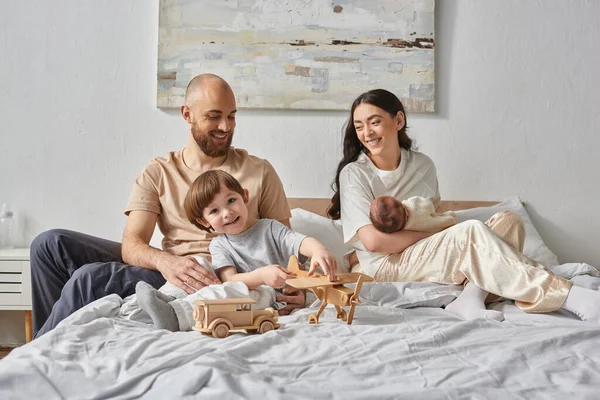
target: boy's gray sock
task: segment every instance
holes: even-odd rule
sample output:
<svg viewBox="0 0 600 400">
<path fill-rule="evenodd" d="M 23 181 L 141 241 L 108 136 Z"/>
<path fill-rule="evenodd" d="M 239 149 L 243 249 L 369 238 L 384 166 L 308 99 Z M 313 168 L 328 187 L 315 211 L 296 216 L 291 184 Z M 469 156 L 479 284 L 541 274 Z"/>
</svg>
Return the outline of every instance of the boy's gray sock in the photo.
<svg viewBox="0 0 600 400">
<path fill-rule="evenodd" d="M 148 313 L 157 329 L 166 329 L 174 332 L 179 330 L 179 323 L 174 309 L 165 300 L 171 297 L 160 292 L 145 282 L 139 281 L 136 286 L 136 290 L 137 300 L 141 308 Z"/>
<path fill-rule="evenodd" d="M 161 300 L 168 303 L 176 299 L 175 297 L 161 292 L 158 289 L 156 292 L 156 296 Z"/>
</svg>

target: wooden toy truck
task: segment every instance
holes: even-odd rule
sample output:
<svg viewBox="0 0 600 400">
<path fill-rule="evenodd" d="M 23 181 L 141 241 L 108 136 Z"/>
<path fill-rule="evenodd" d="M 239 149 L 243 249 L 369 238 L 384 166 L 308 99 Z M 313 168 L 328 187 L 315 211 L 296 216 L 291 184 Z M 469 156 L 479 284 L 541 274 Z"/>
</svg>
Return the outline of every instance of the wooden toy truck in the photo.
<svg viewBox="0 0 600 400">
<path fill-rule="evenodd" d="M 264 310 L 253 310 L 251 306 L 257 302 L 249 298 L 237 299 L 201 300 L 194 302 L 193 317 L 197 324 L 192 328 L 205 334 L 211 334 L 216 338 L 226 338 L 231 330 L 240 330 L 244 329 L 249 333 L 264 333 L 280 327 L 278 323 L 278 313 L 272 308 L 268 308 Z"/>
</svg>

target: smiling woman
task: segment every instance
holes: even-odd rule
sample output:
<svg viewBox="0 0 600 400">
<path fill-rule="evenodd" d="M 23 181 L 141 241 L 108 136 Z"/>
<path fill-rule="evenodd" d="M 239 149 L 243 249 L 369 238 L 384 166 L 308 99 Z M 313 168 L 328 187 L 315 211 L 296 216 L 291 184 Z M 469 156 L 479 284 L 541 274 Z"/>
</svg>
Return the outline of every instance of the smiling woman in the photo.
<svg viewBox="0 0 600 400">
<path fill-rule="evenodd" d="M 361 104 L 355 109 L 353 122 L 357 137 L 368 153 L 370 158 L 379 169 L 391 171 L 397 167 L 400 156 L 400 148 L 396 146 L 387 146 L 386 142 L 398 140 L 398 132 L 402 131 L 405 127 L 405 116 L 403 110 L 399 109 L 396 114 L 385 112 L 381 109 L 371 104 Z M 392 161 L 390 164 L 388 160 Z"/>
<path fill-rule="evenodd" d="M 349 164 L 356 161 L 363 154 L 373 154 L 381 163 L 385 163 L 385 153 L 391 152 L 390 158 L 400 162 L 400 149 L 411 150 L 413 141 L 406 135 L 406 118 L 403 105 L 399 99 L 392 93 L 382 89 L 376 89 L 363 94 L 354 101 L 351 108 L 350 118 L 346 126 L 343 147 L 343 157 L 338 166 L 334 183 L 336 190 L 332 199 L 330 207 L 327 212 L 329 217 L 336 219 L 340 219 L 340 172 Z M 383 142 L 384 137 L 400 145 L 398 149 L 395 145 L 389 146 L 392 150 L 384 150 L 386 146 Z M 437 191 L 437 177 L 434 185 Z M 396 169 L 397 164 L 391 169 Z"/>
<path fill-rule="evenodd" d="M 414 196 L 424 197 L 432 202 L 435 209 L 439 205 L 440 197 L 435 165 L 429 157 L 412 149 L 412 141 L 406 134 L 406 120 L 402 104 L 394 94 L 382 89 L 362 93 L 353 103 L 345 132 L 343 157 L 337 169 L 332 204 L 328 211 L 329 216 L 342 221 L 344 241 L 355 249 L 362 270 L 379 281 L 430 282 L 445 284 L 464 284 L 465 288 L 457 300 L 447 306 L 446 310 L 464 319 L 484 318 L 502 321 L 505 317 L 500 311 L 487 310 L 484 302 L 489 293 L 517 301 L 518 307 L 529 312 L 550 312 L 562 307 L 577 314 L 581 319 L 600 323 L 600 293 L 572 286 L 571 282 L 554 274 L 522 254 L 525 234 L 523 222 L 515 212 L 498 212 L 485 223 L 478 221 L 467 221 L 437 232 L 422 232 L 406 230 L 389 233 L 379 231 L 372 223 L 369 214 L 370 204 L 374 198 L 387 195 L 402 201 Z"/>
</svg>

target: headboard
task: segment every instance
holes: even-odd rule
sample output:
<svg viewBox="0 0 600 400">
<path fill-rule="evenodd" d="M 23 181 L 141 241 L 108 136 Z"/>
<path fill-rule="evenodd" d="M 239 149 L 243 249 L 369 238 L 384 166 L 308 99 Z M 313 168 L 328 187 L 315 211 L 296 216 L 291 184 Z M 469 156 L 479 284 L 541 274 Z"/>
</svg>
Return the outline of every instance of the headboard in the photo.
<svg viewBox="0 0 600 400">
<path fill-rule="evenodd" d="M 330 199 L 326 198 L 288 198 L 290 209 L 299 208 L 315 213 L 322 216 L 326 216 L 326 211 L 330 203 Z M 455 211 L 479 207 L 488 207 L 499 203 L 498 202 L 492 201 L 442 201 L 437 211 L 440 212 L 451 210 Z"/>
</svg>

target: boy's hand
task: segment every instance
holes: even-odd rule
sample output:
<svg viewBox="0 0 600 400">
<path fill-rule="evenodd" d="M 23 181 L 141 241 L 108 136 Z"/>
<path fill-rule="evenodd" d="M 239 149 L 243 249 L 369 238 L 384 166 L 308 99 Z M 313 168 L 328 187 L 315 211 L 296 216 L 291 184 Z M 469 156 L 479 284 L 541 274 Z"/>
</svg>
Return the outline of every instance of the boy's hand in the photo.
<svg viewBox="0 0 600 400">
<path fill-rule="evenodd" d="M 260 271 L 260 275 L 263 282 L 263 284 L 270 286 L 274 288 L 282 288 L 287 280 L 295 277 L 296 275 L 279 265 L 270 265 L 258 269 L 257 271 Z"/>
<path fill-rule="evenodd" d="M 338 269 L 337 261 L 334 255 L 327 249 L 324 248 L 312 254 L 310 267 L 307 276 L 313 275 L 317 267 L 319 266 L 323 269 L 324 273 L 328 277 L 330 281 L 335 281 L 335 275 Z"/>
</svg>

